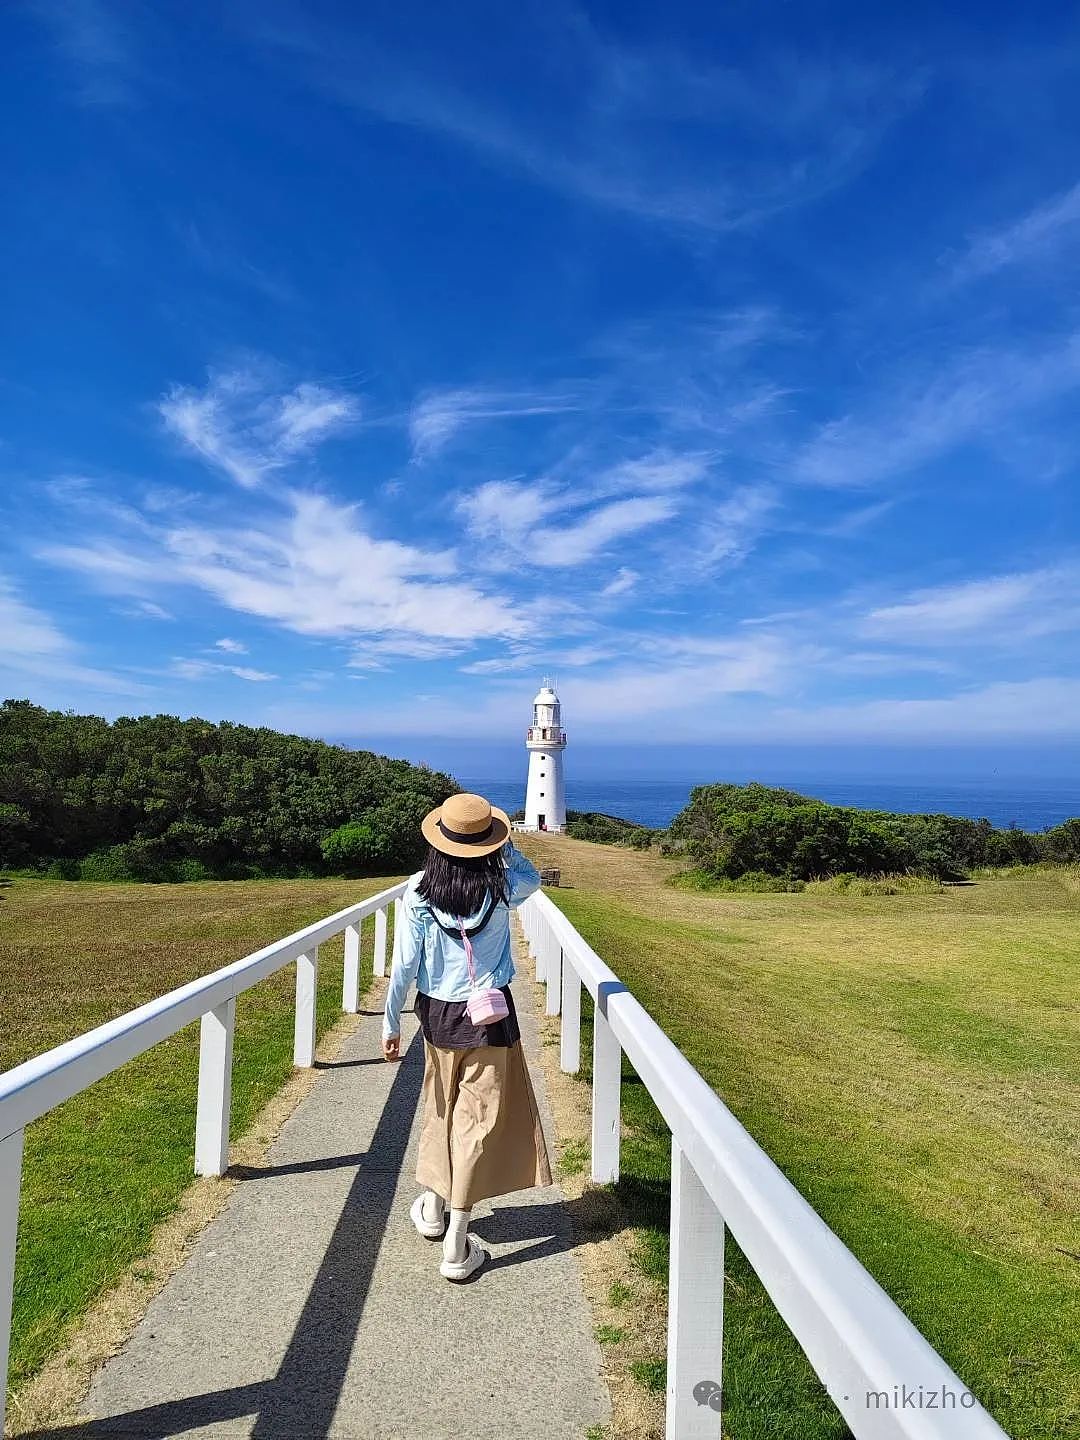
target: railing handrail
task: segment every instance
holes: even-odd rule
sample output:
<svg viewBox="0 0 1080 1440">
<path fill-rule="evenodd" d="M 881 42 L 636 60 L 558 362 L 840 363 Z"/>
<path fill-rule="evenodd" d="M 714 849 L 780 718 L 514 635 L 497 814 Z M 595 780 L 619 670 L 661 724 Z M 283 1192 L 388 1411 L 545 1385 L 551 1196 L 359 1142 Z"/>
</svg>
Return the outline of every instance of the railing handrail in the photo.
<svg viewBox="0 0 1080 1440">
<path fill-rule="evenodd" d="M 141 1053 L 314 948 L 396 900 L 404 893 L 407 882 L 401 882 L 258 950 L 245 957 L 171 991 L 0 1074 L 0 1141 Z"/>
<path fill-rule="evenodd" d="M 1002 1440 L 1004 1432 L 902 1311 L 797 1190 L 672 1041 L 546 894 L 538 892 L 525 901 L 523 919 L 541 918 L 593 998 L 709 1196 L 844 1417 L 858 1434 L 867 1434 L 868 1396 L 887 1392 L 890 1403 L 873 1415 L 873 1435 L 906 1440 Z M 973 1401 L 960 1409 L 892 1408 L 894 1385 L 927 1391 L 946 1389 Z"/>
</svg>

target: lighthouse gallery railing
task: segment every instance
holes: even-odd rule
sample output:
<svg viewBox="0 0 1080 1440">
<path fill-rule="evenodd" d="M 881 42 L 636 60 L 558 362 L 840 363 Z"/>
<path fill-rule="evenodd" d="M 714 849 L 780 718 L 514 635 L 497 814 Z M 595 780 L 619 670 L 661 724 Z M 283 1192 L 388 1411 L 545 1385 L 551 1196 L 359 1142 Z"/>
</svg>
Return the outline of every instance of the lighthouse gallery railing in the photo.
<svg viewBox="0 0 1080 1440">
<path fill-rule="evenodd" d="M 546 1013 L 561 1016 L 560 1068 L 571 1074 L 580 1069 L 581 986 L 594 1000 L 591 1155 L 593 1180 L 603 1183 L 618 1179 L 622 1054 L 626 1054 L 672 1133 L 672 1160 L 666 1435 L 672 1440 L 719 1440 L 722 1385 L 724 1227 L 728 1227 L 858 1440 L 1001 1440 L 1002 1430 L 867 1271 L 796 1190 L 608 966 L 596 954 L 549 897 L 539 892 L 524 903 L 519 913 L 539 979 L 546 984 Z"/>
<path fill-rule="evenodd" d="M 222 1175 L 227 1170 L 231 1103 L 231 1071 L 237 995 L 291 963 L 296 962 L 294 1061 L 300 1068 L 314 1065 L 319 946 L 345 932 L 342 1009 L 349 1014 L 358 1010 L 362 922 L 374 915 L 374 974 L 386 974 L 388 908 L 398 903 L 406 885 L 401 883 L 271 944 L 234 963 L 176 989 L 0 1075 L 0 1379 L 0 1435 L 3 1431 L 24 1132 L 25 1126 L 138 1055 L 201 1017 L 199 1078 L 195 1131 L 195 1171 L 203 1175 Z"/>
</svg>

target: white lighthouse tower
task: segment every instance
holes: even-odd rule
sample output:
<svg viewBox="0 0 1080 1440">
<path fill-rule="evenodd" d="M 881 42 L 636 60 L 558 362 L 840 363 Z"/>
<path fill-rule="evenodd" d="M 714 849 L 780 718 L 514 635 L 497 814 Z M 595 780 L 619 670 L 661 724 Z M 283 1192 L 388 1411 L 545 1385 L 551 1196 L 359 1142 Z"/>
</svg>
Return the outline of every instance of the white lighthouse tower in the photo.
<svg viewBox="0 0 1080 1440">
<path fill-rule="evenodd" d="M 563 752 L 567 742 L 561 719 L 561 704 L 550 680 L 545 679 L 534 700 L 532 724 L 527 732 L 526 747 L 529 754 L 529 767 L 523 830 L 563 831 L 566 823 L 565 789 L 563 767 Z"/>
</svg>

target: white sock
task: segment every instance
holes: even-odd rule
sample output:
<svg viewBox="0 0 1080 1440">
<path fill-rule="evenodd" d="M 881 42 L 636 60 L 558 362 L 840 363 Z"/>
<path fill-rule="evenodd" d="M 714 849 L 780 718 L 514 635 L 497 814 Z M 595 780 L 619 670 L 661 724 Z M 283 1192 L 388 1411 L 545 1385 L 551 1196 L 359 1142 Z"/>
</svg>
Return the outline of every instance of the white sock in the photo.
<svg viewBox="0 0 1080 1440">
<path fill-rule="evenodd" d="M 422 1214 L 425 1221 L 432 1224 L 439 1223 L 443 1218 L 445 1206 L 444 1198 L 429 1190 L 424 1192 L 422 1204 Z"/>
<path fill-rule="evenodd" d="M 449 1225 L 444 1239 L 443 1248 L 444 1259 L 453 1264 L 460 1264 L 466 1257 L 466 1236 L 468 1224 L 471 1214 L 471 1209 L 452 1209 L 450 1211 Z"/>
</svg>

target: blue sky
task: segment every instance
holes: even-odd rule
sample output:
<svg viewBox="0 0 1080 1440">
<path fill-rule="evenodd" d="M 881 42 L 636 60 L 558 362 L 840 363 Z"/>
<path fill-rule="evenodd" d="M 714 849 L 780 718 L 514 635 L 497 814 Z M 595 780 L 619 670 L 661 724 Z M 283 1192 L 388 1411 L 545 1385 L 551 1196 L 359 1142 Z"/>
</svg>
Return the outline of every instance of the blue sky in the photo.
<svg viewBox="0 0 1080 1440">
<path fill-rule="evenodd" d="M 966 747 L 1014 769 L 1073 743 L 1080 706 L 1077 462 L 1080 386 L 1080 27 L 1065 7 L 776 5 L 455 6 L 39 0 L 2 9 L 6 288 L 0 395 L 0 465 L 8 522 L 0 532 L 0 691 L 99 713 L 197 713 L 358 741 L 451 763 L 518 736 L 540 674 L 557 674 L 573 743 L 646 747 L 676 770 L 680 747 L 820 747 L 838 760 L 878 746 L 937 755 Z"/>
</svg>

